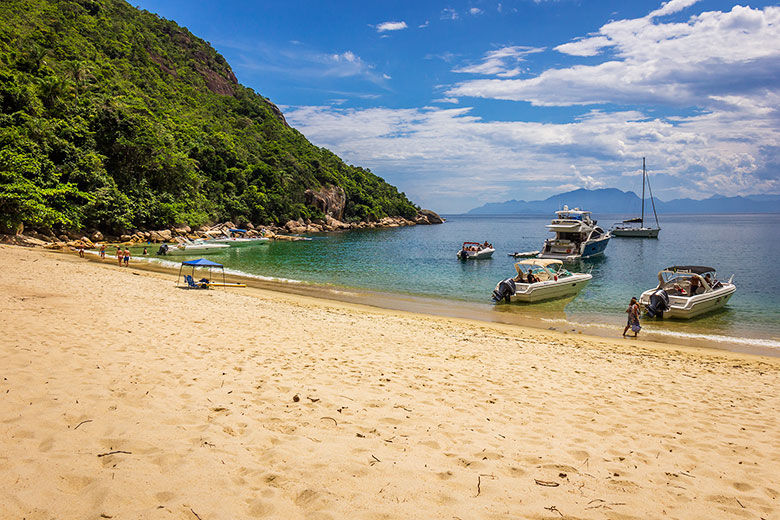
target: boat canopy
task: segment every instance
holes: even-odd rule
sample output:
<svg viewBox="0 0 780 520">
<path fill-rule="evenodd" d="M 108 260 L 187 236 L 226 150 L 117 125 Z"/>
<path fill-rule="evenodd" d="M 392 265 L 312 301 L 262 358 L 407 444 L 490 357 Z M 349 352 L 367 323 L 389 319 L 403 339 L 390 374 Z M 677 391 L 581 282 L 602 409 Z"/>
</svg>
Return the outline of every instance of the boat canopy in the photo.
<svg viewBox="0 0 780 520">
<path fill-rule="evenodd" d="M 223 265 L 203 258 L 195 260 L 191 260 L 182 262 L 182 265 L 201 267 L 223 267 Z"/>
<path fill-rule="evenodd" d="M 716 271 L 716 269 L 711 267 L 701 266 L 672 266 L 665 269 L 663 271 L 679 272 L 697 274 L 701 275 L 707 273 Z"/>
<path fill-rule="evenodd" d="M 521 266 L 532 267 L 542 267 L 547 268 L 553 265 L 562 264 L 562 261 L 555 259 L 528 259 L 515 263 L 515 269 L 519 274 L 521 270 Z"/>
<path fill-rule="evenodd" d="M 621 221 L 624 223 L 642 223 L 643 221 L 644 220 L 640 217 L 634 217 L 636 218 L 632 218 Z"/>
</svg>

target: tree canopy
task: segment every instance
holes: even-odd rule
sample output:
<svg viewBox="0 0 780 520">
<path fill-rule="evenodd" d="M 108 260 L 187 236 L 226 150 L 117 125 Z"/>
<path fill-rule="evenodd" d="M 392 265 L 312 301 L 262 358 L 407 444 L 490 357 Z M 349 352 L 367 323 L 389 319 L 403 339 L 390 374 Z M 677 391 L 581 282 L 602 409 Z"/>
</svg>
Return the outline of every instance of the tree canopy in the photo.
<svg viewBox="0 0 780 520">
<path fill-rule="evenodd" d="M 278 224 L 290 219 L 323 217 L 318 209 L 306 205 L 305 190 L 339 185 L 346 193 L 345 221 L 374 220 L 389 216 L 413 217 L 419 209 L 394 187 L 366 169 L 348 165 L 329 150 L 312 145 L 301 133 L 288 126 L 278 108 L 269 100 L 238 83 L 228 63 L 212 46 L 171 21 L 135 8 L 122 0 L 4 0 L 0 5 L 0 227 L 22 224 L 47 229 L 94 228 L 109 232 L 231 220 L 238 223 Z"/>
</svg>

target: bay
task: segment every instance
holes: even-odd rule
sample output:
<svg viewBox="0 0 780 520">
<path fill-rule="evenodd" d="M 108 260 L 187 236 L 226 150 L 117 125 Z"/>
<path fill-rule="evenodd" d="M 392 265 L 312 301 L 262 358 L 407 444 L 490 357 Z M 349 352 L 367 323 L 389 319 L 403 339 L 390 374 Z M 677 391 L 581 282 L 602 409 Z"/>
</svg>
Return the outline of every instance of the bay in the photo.
<svg viewBox="0 0 780 520">
<path fill-rule="evenodd" d="M 780 351 L 780 277 L 773 269 L 780 254 L 780 214 L 764 215 L 662 215 L 659 239 L 613 238 L 602 257 L 567 266 L 572 270 L 591 272 L 594 277 L 588 287 L 573 299 L 531 305 L 491 303 L 491 293 L 497 281 L 514 275 L 514 261 L 507 253 L 540 249 L 543 240 L 551 235 L 545 228 L 552 216 L 493 216 L 449 215 L 442 225 L 365 230 L 312 235 L 313 240 L 296 242 L 276 241 L 266 245 L 234 248 L 207 257 L 237 273 L 339 288 L 423 297 L 442 307 L 444 315 L 448 306 L 473 309 L 476 318 L 493 312 L 501 322 L 507 316 L 516 315 L 535 320 L 539 326 L 564 330 L 571 326 L 609 336 L 623 327 L 628 299 L 657 284 L 657 271 L 672 265 L 703 265 L 715 267 L 721 280 L 733 275 L 738 290 L 724 309 L 692 320 L 643 320 L 643 335 L 665 340 L 684 339 L 689 343 L 741 350 L 757 347 Z M 497 248 L 492 259 L 462 262 L 455 257 L 463 241 L 487 241 Z M 594 215 L 606 229 L 622 215 Z"/>
</svg>

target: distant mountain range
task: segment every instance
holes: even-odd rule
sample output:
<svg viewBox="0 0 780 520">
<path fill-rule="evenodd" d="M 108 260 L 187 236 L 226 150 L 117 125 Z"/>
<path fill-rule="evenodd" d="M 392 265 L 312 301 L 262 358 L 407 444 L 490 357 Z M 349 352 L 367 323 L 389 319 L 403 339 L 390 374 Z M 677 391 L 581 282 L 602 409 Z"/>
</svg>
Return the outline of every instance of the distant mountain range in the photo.
<svg viewBox="0 0 780 520">
<path fill-rule="evenodd" d="M 592 190 L 580 189 L 552 196 L 544 200 L 535 201 L 512 200 L 499 203 L 489 203 L 471 210 L 466 214 L 475 215 L 537 214 L 548 214 L 558 210 L 567 205 L 571 208 L 577 207 L 597 213 L 621 214 L 638 216 L 641 208 L 641 199 L 634 192 L 626 192 L 613 188 Z M 704 200 L 687 199 L 676 199 L 666 202 L 655 198 L 655 206 L 658 214 L 751 213 L 780 213 L 780 195 L 758 195 L 730 197 L 716 195 Z M 648 198 L 645 203 L 645 216 L 652 218 L 652 207 Z"/>
</svg>

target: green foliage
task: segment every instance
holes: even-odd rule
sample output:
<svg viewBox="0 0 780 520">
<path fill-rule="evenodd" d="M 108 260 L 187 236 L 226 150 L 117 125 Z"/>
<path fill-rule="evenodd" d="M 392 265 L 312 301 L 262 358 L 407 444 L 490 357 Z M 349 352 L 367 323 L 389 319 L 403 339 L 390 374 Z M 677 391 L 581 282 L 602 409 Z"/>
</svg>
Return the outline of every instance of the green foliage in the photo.
<svg viewBox="0 0 780 520">
<path fill-rule="evenodd" d="M 277 108 L 266 99 L 237 83 L 227 62 L 207 44 L 173 22 L 136 9 L 123 0 L 4 0 L 0 5 L 0 224 L 10 228 L 20 223 L 40 227 L 93 227 L 112 232 L 188 223 L 194 225 L 227 219 L 242 223 L 271 224 L 299 218 L 322 218 L 321 212 L 305 204 L 304 191 L 330 185 L 342 186 L 347 196 L 346 220 L 379 219 L 386 216 L 413 216 L 418 210 L 404 195 L 367 170 L 347 165 L 330 151 L 313 146 L 299 132 L 287 126 Z"/>
</svg>

